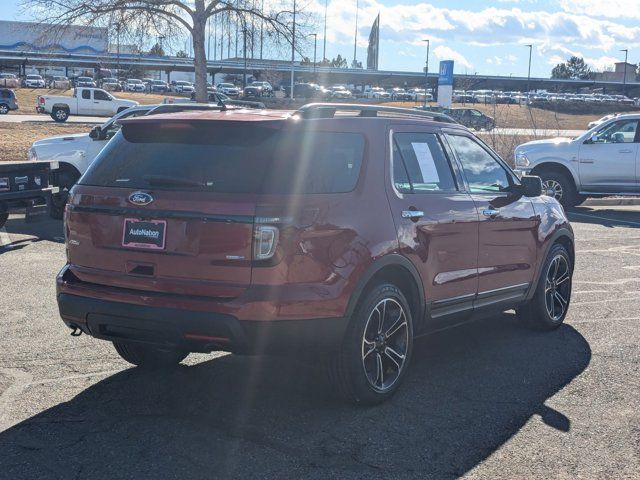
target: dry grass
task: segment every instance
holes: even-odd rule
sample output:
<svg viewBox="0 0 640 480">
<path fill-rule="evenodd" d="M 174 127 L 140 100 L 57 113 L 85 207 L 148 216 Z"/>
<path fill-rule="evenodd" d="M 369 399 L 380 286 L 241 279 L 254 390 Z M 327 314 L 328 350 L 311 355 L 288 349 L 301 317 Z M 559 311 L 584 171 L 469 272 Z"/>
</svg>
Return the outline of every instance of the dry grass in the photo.
<svg viewBox="0 0 640 480">
<path fill-rule="evenodd" d="M 484 113 L 495 118 L 498 127 L 503 128 L 520 128 L 552 130 L 585 130 L 589 122 L 604 116 L 604 114 L 570 114 L 557 112 L 535 108 L 530 108 L 524 105 L 511 105 L 499 104 L 495 105 L 473 104 L 454 104 L 453 108 L 462 107 L 466 107 L 478 109 Z M 384 105 L 400 106 L 410 108 L 416 105 L 414 102 L 389 102 Z"/>
<path fill-rule="evenodd" d="M 23 161 L 27 160 L 27 153 L 29 148 L 33 142 L 51 136 L 78 133 L 88 133 L 93 125 L 76 123 L 62 124 L 31 122 L 16 123 L 0 122 L 0 161 Z"/>
<path fill-rule="evenodd" d="M 35 89 L 21 88 L 15 90 L 20 109 L 11 114 L 34 114 L 36 105 L 38 95 L 54 95 L 71 96 L 73 91 L 71 90 L 47 89 Z M 141 104 L 158 104 L 163 102 L 164 98 L 175 95 L 171 94 L 154 94 L 126 92 L 110 92 L 117 98 L 137 101 Z"/>
</svg>

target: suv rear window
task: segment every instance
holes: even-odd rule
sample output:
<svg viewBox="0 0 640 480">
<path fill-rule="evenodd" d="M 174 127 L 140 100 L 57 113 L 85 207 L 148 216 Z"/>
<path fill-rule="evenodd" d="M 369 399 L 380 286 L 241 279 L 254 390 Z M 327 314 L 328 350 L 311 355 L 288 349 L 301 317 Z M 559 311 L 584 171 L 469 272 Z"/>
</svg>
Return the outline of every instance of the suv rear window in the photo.
<svg viewBox="0 0 640 480">
<path fill-rule="evenodd" d="M 241 122 L 208 124 L 198 122 L 174 124 L 128 124 L 103 149 L 81 180 L 80 184 L 87 185 L 141 189 L 156 189 L 217 192 L 224 193 L 338 193 L 352 191 L 357 184 L 364 151 L 364 139 L 361 134 L 298 129 L 291 131 Z"/>
</svg>

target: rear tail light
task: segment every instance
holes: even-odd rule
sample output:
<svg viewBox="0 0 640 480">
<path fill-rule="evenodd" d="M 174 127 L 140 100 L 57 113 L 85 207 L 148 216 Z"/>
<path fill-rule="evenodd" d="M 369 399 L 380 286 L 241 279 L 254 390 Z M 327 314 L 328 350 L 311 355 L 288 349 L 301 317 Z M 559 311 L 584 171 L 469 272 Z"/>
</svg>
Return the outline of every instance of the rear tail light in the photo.
<svg viewBox="0 0 640 480">
<path fill-rule="evenodd" d="M 39 104 L 43 104 L 45 103 L 45 99 L 41 96 L 38 96 L 38 102 Z"/>
<path fill-rule="evenodd" d="M 269 260 L 274 256 L 278 242 L 279 236 L 279 230 L 277 227 L 270 225 L 257 225 L 254 229 L 254 245 L 253 260 Z"/>
</svg>

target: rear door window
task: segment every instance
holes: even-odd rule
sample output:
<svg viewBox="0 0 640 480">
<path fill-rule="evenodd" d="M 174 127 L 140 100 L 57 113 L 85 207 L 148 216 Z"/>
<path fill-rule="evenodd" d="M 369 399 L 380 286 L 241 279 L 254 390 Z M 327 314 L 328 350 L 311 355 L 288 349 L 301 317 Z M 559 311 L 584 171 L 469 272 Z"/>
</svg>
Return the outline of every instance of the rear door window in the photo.
<svg viewBox="0 0 640 480">
<path fill-rule="evenodd" d="M 82 93 L 82 98 L 85 99 L 91 99 L 91 91 L 89 90 L 83 90 Z"/>
<path fill-rule="evenodd" d="M 394 133 L 392 138 L 393 146 L 393 174 L 395 188 L 402 193 L 450 192 L 457 189 L 449 162 L 438 137 L 432 133 Z"/>
<path fill-rule="evenodd" d="M 279 130 L 280 125 L 264 126 L 240 122 L 196 122 L 175 124 L 145 123 L 126 125 L 101 152 L 81 180 L 81 184 L 113 187 L 237 193 L 336 193 L 353 190 L 358 180 L 364 149 L 364 139 L 360 134 L 306 130 L 291 132 Z"/>
</svg>

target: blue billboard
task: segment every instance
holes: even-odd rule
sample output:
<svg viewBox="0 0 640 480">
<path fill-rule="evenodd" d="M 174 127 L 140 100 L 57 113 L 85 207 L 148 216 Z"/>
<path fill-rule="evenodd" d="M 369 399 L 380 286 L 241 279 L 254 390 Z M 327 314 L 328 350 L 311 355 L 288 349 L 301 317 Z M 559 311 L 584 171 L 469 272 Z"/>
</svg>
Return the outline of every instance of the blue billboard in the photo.
<svg viewBox="0 0 640 480">
<path fill-rule="evenodd" d="M 438 84 L 439 86 L 448 85 L 453 85 L 453 80 L 454 60 L 449 60 L 440 62 Z"/>
</svg>

